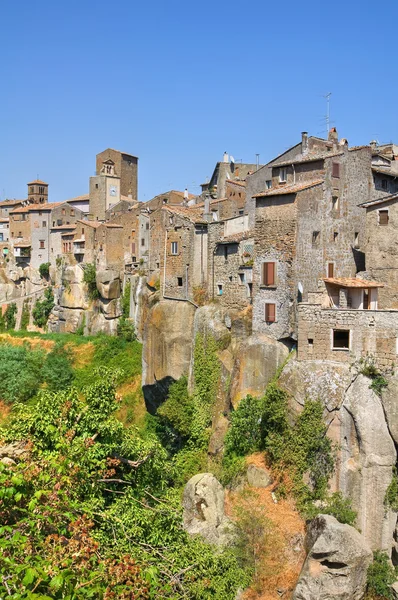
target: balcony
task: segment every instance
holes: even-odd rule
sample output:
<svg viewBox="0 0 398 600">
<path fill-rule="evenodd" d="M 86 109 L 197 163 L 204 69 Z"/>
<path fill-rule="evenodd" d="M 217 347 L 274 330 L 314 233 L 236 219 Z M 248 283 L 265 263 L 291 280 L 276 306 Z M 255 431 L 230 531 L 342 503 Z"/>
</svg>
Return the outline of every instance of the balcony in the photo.
<svg viewBox="0 0 398 600">
<path fill-rule="evenodd" d="M 17 259 L 23 259 L 30 258 L 31 254 L 31 248 L 30 244 L 16 244 L 18 245 L 14 245 L 14 257 Z"/>
<path fill-rule="evenodd" d="M 82 239 L 78 239 L 80 240 L 75 240 L 73 246 L 73 251 L 75 255 L 84 255 L 85 253 L 85 241 Z"/>
</svg>

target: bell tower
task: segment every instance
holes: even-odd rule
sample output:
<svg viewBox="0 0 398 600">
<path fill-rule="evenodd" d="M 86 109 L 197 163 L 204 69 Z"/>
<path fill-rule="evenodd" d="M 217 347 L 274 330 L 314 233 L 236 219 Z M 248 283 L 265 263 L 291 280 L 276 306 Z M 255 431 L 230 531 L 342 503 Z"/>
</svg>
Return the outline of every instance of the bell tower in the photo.
<svg viewBox="0 0 398 600">
<path fill-rule="evenodd" d="M 30 204 L 43 204 L 48 203 L 48 184 L 43 181 L 37 179 L 37 180 L 31 182 L 27 184 L 28 188 L 28 200 Z"/>
</svg>

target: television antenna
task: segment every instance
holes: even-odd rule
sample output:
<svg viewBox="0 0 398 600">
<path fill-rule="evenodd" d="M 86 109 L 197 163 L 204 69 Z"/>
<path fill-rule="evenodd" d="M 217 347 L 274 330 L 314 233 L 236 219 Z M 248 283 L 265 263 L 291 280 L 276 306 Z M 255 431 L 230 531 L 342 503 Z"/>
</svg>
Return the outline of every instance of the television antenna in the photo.
<svg viewBox="0 0 398 600">
<path fill-rule="evenodd" d="M 332 94 L 333 93 L 329 92 L 323 96 L 326 100 L 327 107 L 326 114 L 326 118 L 325 116 L 326 122 L 326 138 L 327 138 L 329 133 L 330 127 L 330 98 Z"/>
</svg>

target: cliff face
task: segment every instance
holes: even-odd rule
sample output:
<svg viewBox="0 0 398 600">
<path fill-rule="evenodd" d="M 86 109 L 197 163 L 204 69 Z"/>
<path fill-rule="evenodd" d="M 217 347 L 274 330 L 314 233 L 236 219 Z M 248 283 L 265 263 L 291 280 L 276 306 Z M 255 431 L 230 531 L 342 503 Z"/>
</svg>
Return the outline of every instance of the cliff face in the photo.
<svg viewBox="0 0 398 600">
<path fill-rule="evenodd" d="M 338 459 L 335 473 L 330 483 L 331 491 L 340 491 L 352 500 L 353 507 L 358 513 L 358 526 L 371 549 L 383 549 L 398 558 L 394 537 L 398 514 L 386 506 L 385 499 L 397 461 L 398 425 L 398 412 L 396 399 L 398 395 L 398 376 L 390 376 L 388 386 L 380 397 L 370 386 L 371 381 L 352 366 L 326 361 L 298 361 L 293 357 L 284 367 L 279 379 L 280 384 L 289 394 L 292 419 L 301 411 L 306 399 L 321 400 L 324 406 L 324 415 L 330 437 L 338 445 Z M 211 455 L 222 451 L 224 438 L 229 422 L 226 415 L 246 394 L 261 395 L 269 382 L 287 359 L 290 350 L 285 345 L 269 338 L 251 334 L 250 315 L 228 312 L 215 305 L 196 308 L 190 303 L 158 300 L 158 294 L 152 294 L 152 300 L 145 299 L 145 324 L 142 328 L 143 354 L 143 387 L 148 410 L 153 413 L 166 396 L 169 385 L 183 375 L 187 376 L 192 390 L 195 339 L 198 334 L 212 336 L 218 344 L 217 358 L 220 364 L 220 375 L 209 450 Z M 139 306 L 139 300 L 135 298 L 135 307 Z"/>
</svg>

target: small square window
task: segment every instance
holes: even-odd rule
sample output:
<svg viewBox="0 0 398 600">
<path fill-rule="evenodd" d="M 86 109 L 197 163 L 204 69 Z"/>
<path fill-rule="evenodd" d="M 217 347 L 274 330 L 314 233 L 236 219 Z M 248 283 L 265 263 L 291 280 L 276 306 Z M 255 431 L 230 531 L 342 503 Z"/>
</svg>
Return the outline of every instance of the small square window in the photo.
<svg viewBox="0 0 398 600">
<path fill-rule="evenodd" d="M 350 330 L 333 330 L 333 344 L 332 348 L 335 349 L 349 349 L 350 343 Z"/>
<path fill-rule="evenodd" d="M 223 285 L 221 284 L 217 284 L 217 295 L 222 295 L 223 291 Z"/>
<path fill-rule="evenodd" d="M 266 188 L 266 189 L 270 189 L 272 186 L 272 180 L 268 180 L 265 182 Z"/>
<path fill-rule="evenodd" d="M 177 283 L 178 287 L 182 287 L 183 285 L 183 278 L 181 277 L 177 277 Z"/>
<path fill-rule="evenodd" d="M 313 231 L 312 236 L 312 245 L 318 245 L 320 238 L 320 232 L 318 231 Z"/>
<path fill-rule="evenodd" d="M 141 238 L 141 246 L 145 246 L 145 238 Z"/>
<path fill-rule="evenodd" d="M 42 227 L 45 228 L 47 225 L 46 221 L 43 221 L 42 223 Z"/>
<path fill-rule="evenodd" d="M 239 273 L 239 279 L 241 284 L 244 284 L 245 282 L 245 274 L 243 273 Z"/>
<path fill-rule="evenodd" d="M 338 232 L 334 232 L 333 235 L 333 241 L 336 242 L 338 237 Z"/>
<path fill-rule="evenodd" d="M 340 176 L 340 164 L 335 162 L 333 162 L 332 165 L 332 177 L 337 178 L 341 177 Z"/>
<path fill-rule="evenodd" d="M 313 346 L 314 341 L 313 338 L 308 338 L 308 344 L 309 346 Z"/>
<path fill-rule="evenodd" d="M 279 182 L 282 183 L 286 182 L 287 180 L 287 171 L 286 167 L 283 167 L 279 169 Z"/>
<path fill-rule="evenodd" d="M 74 209 L 71 209 L 70 214 L 72 216 L 76 215 L 75 214 L 75 213 Z"/>
<path fill-rule="evenodd" d="M 40 249 L 44 249 L 45 247 L 45 242 L 44 240 L 40 240 Z"/>
</svg>

